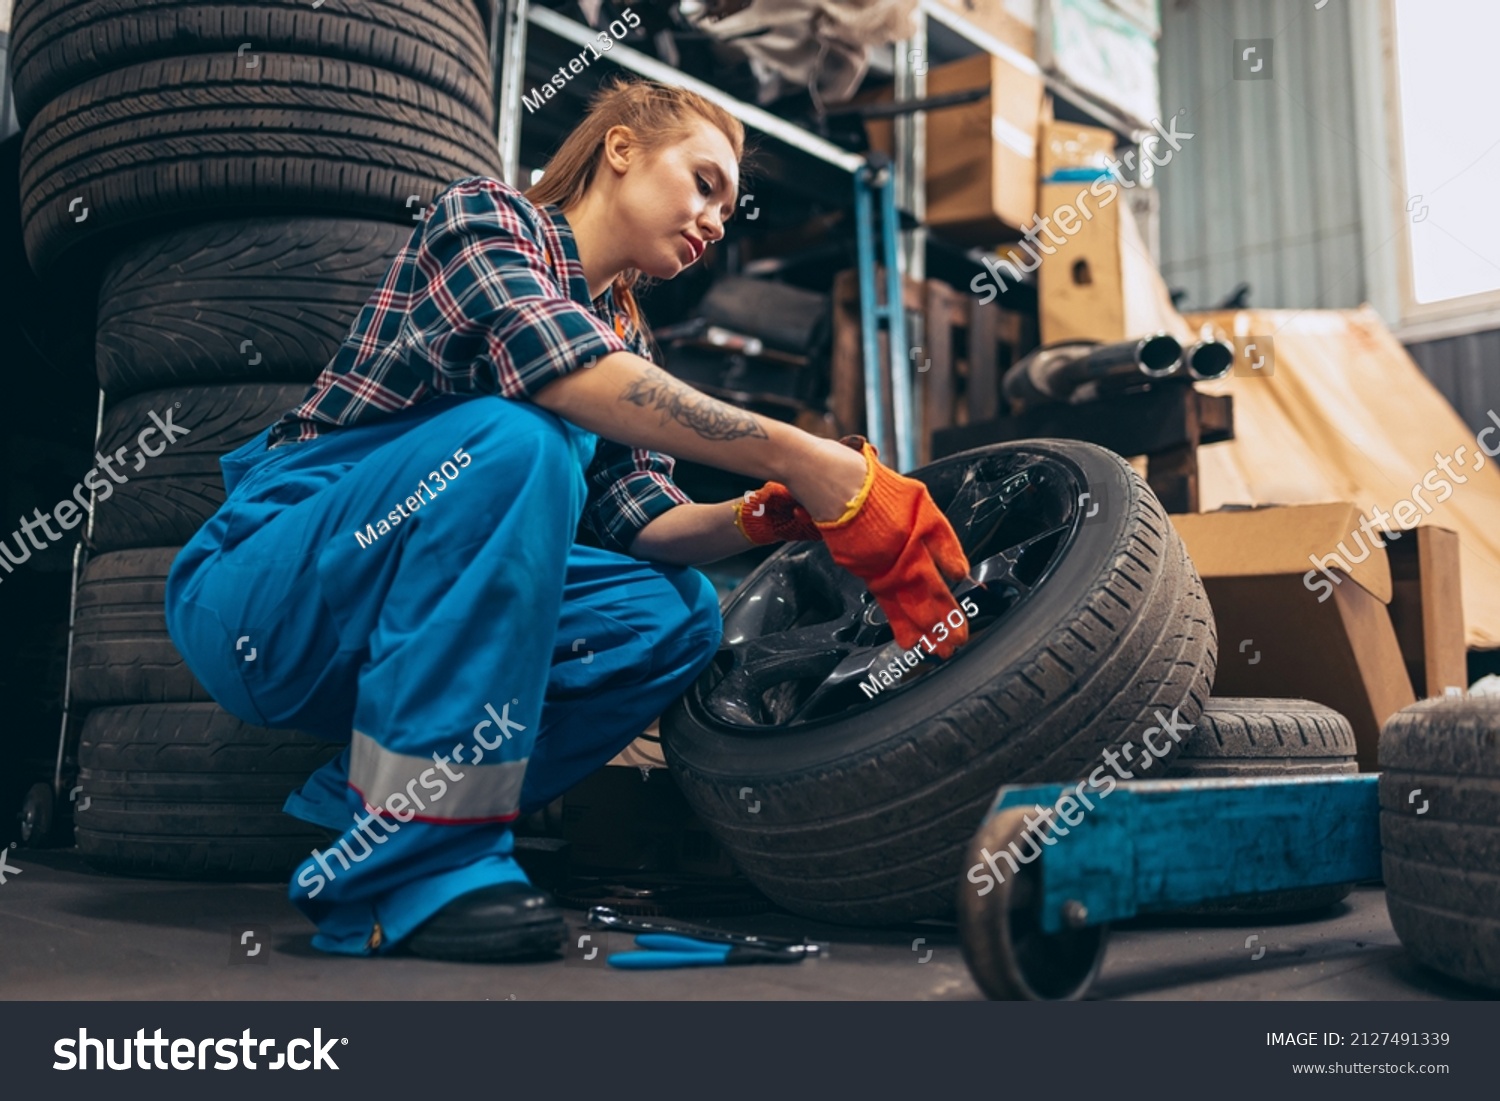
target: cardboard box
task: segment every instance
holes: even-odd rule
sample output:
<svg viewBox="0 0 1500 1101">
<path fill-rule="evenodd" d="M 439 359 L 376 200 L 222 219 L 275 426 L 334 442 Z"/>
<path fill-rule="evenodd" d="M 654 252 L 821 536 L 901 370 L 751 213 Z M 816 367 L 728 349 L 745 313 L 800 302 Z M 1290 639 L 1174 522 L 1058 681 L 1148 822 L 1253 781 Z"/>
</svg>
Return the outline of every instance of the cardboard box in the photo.
<svg viewBox="0 0 1500 1101">
<path fill-rule="evenodd" d="M 1423 523 L 1385 546 L 1391 569 L 1393 593 L 1389 610 L 1415 694 L 1420 698 L 1443 695 L 1451 688 L 1464 688 L 1468 681 L 1458 533 Z"/>
<path fill-rule="evenodd" d="M 983 53 L 929 70 L 926 91 L 931 96 L 981 87 L 990 88 L 990 96 L 975 102 L 926 113 L 926 166 L 927 222 L 946 237 L 963 244 L 984 245 L 1015 239 L 1037 210 L 1036 142 L 1044 92 L 1039 74 L 1027 73 L 999 57 Z M 890 119 L 871 119 L 867 124 L 871 147 L 888 155 L 893 153 L 893 126 Z M 893 93 L 885 89 L 875 100 L 890 101 Z"/>
<path fill-rule="evenodd" d="M 1130 189 L 1105 173 L 1116 139 L 1108 129 L 1047 121 L 1042 127 L 1039 148 L 1040 187 L 1038 217 L 1049 220 L 1035 238 L 1054 251 L 1041 255 L 1037 278 L 1040 337 L 1044 344 L 1075 340 L 1113 342 L 1136 338 L 1160 331 L 1179 333 L 1183 325 L 1130 210 Z"/>
<path fill-rule="evenodd" d="M 1039 214 L 1054 223 L 1060 214 L 1065 220 L 1050 232 L 1065 236 L 1064 244 L 1056 244 L 1053 236 L 1039 235 L 1056 250 L 1043 258 L 1037 275 L 1040 338 L 1044 344 L 1073 340 L 1117 341 L 1145 333 L 1130 333 L 1125 296 L 1130 291 L 1125 272 L 1126 246 L 1122 241 L 1123 187 L 1097 182 L 1106 175 L 1117 138 L 1109 129 L 1047 119 L 1041 125 L 1038 144 Z M 1058 175 L 1072 172 L 1076 178 L 1059 180 Z M 1085 212 L 1093 216 L 1074 226 Z M 1077 178 L 1087 172 L 1090 179 Z"/>
<path fill-rule="evenodd" d="M 1106 0 L 1043 0 L 1036 28 L 1036 59 L 1042 68 L 1086 98 L 1104 106 L 1138 126 L 1146 128 L 1161 114 L 1157 48 L 1154 33 L 1138 21 L 1150 15 L 1137 4 L 1133 15 Z"/>
<path fill-rule="evenodd" d="M 1108 343 L 1129 338 L 1131 326 L 1127 323 L 1125 297 L 1127 289 L 1124 267 L 1126 248 L 1122 242 L 1123 190 L 1112 189 L 1113 198 L 1105 205 L 1105 196 L 1093 197 L 1088 183 L 1075 182 L 1044 184 L 1039 188 L 1039 214 L 1057 227 L 1053 232 L 1064 238 L 1063 243 L 1050 245 L 1053 254 L 1041 256 L 1036 276 L 1040 339 L 1044 345 L 1074 340 L 1095 340 Z M 1075 224 L 1082 213 L 1078 208 L 1080 194 L 1092 217 L 1068 235 L 1063 227 Z M 1044 234 L 1037 235 L 1039 243 L 1049 240 Z"/>
<path fill-rule="evenodd" d="M 1172 518 L 1201 577 L 1234 578 L 1293 575 L 1316 604 L 1322 588 L 1310 556 L 1350 578 L 1385 604 L 1390 602 L 1394 590 L 1386 551 L 1351 539 L 1351 532 L 1357 530 L 1362 513 L 1351 503 L 1281 506 L 1183 515 Z M 1302 585 L 1303 576 L 1312 571 L 1311 588 Z M 1356 561 L 1356 554 L 1364 548 L 1371 552 Z M 1341 541 L 1351 552 L 1339 552 Z"/>
<path fill-rule="evenodd" d="M 1383 549 L 1350 536 L 1357 531 L 1361 513 L 1353 504 L 1337 503 L 1170 516 L 1204 582 L 1217 625 L 1220 658 L 1213 688 L 1215 696 L 1307 698 L 1343 713 L 1354 729 L 1361 770 L 1376 769 L 1380 727 L 1387 718 L 1416 699 L 1388 606 L 1394 593 L 1389 559 Z"/>
<path fill-rule="evenodd" d="M 1052 177 L 1061 170 L 1074 169 L 1091 169 L 1102 174 L 1107 171 L 1118 141 L 1114 132 L 1105 128 L 1045 119 L 1040 127 L 1038 167 L 1039 181 L 1044 185 L 1052 182 Z"/>
<path fill-rule="evenodd" d="M 1098 185 L 1076 182 L 1047 184 L 1040 187 L 1039 217 L 1048 218 L 1053 234 L 1064 238 L 1051 255 L 1043 255 L 1037 273 L 1040 338 L 1045 344 L 1075 340 L 1093 340 L 1107 343 L 1137 338 L 1159 331 L 1176 331 L 1180 321 L 1130 210 L 1125 188 Z M 1045 231 L 1036 240 L 1048 241 Z"/>
<path fill-rule="evenodd" d="M 1003 45 L 1015 50 L 1028 58 L 1035 59 L 1036 39 L 1036 17 L 1034 0 L 936 0 L 940 5 L 951 10 L 978 30 L 995 38 Z"/>
</svg>

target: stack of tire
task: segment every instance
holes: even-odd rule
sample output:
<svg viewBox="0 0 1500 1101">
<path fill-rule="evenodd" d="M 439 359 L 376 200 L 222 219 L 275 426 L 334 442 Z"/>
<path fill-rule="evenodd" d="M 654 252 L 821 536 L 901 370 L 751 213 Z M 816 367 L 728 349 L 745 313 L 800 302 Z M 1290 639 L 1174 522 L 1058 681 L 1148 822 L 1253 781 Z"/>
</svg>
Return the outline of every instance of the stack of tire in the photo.
<svg viewBox="0 0 1500 1101">
<path fill-rule="evenodd" d="M 22 218 L 28 258 L 40 277 L 61 293 L 98 292 L 97 371 L 105 401 L 88 557 L 77 595 L 71 686 L 74 709 L 88 708 L 79 745 L 78 845 L 91 862 L 118 872 L 165 875 L 282 876 L 324 837 L 279 811 L 284 797 L 339 748 L 293 732 L 251 728 L 216 707 L 182 661 L 164 629 L 163 584 L 174 556 L 225 497 L 218 461 L 293 407 L 335 351 L 437 192 L 462 175 L 498 175 L 486 18 L 476 0 L 254 0 L 202 4 L 195 0 L 16 0 L 12 59 L 16 102 L 26 132 L 21 164 Z M 147 434 L 157 417 L 188 431 L 173 442 Z"/>
</svg>

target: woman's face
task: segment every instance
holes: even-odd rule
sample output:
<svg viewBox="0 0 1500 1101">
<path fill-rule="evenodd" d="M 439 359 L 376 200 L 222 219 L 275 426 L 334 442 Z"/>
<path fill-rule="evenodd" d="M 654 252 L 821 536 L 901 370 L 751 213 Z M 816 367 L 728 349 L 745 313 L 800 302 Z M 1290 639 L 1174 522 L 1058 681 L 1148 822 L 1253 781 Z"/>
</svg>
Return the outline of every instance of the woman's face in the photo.
<svg viewBox="0 0 1500 1101">
<path fill-rule="evenodd" d="M 738 170 L 732 147 L 723 133 L 706 120 L 696 119 L 688 137 L 635 158 L 621 178 L 616 207 L 629 265 L 658 280 L 672 278 L 702 257 L 705 246 L 723 237 L 723 224 L 735 210 Z"/>
</svg>

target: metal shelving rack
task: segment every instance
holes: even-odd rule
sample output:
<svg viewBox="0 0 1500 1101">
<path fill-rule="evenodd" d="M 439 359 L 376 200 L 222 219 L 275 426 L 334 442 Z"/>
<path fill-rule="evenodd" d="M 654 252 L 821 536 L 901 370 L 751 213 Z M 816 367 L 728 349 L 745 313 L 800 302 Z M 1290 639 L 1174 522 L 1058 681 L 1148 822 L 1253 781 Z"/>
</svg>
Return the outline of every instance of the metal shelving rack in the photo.
<svg viewBox="0 0 1500 1101">
<path fill-rule="evenodd" d="M 805 155 L 847 173 L 853 186 L 863 362 L 875 366 L 864 372 L 867 436 L 897 470 L 910 470 L 917 456 L 915 425 L 920 422 L 907 347 L 908 319 L 902 305 L 901 287 L 905 277 L 925 278 L 925 112 L 919 106 L 896 118 L 893 163 L 878 155 L 855 154 L 759 107 L 743 101 L 619 42 L 606 55 L 615 64 L 649 79 L 684 86 L 723 108 L 746 125 Z M 532 7 L 528 0 L 503 0 L 503 9 L 497 6 L 491 46 L 496 70 L 498 143 L 505 180 L 518 187 L 522 97 L 528 29 L 533 26 L 581 47 L 599 32 L 548 9 Z M 1041 77 L 1049 90 L 1129 142 L 1141 136 L 1122 120 L 1079 98 L 1040 70 L 1036 63 L 935 0 L 919 0 L 915 36 L 895 45 L 893 70 L 897 102 L 924 100 L 926 64 L 913 64 L 913 56 L 927 58 L 929 18 L 973 44 Z M 889 369 L 895 446 L 887 439 L 882 376 Z M 879 267 L 884 269 L 884 302 L 878 293 L 875 218 L 879 203 Z M 897 204 L 913 215 L 917 227 L 898 233 Z M 880 366 L 879 331 L 886 330 L 888 365 Z M 911 319 L 918 343 L 923 339 L 920 315 Z M 983 253 L 969 250 L 976 264 Z"/>
<path fill-rule="evenodd" d="M 993 35 L 963 19 L 957 12 L 936 0 L 917 0 L 925 35 L 926 19 L 934 20 L 973 44 L 1005 60 L 1027 74 L 1039 77 L 1048 91 L 1094 123 L 1113 131 L 1126 143 L 1137 143 L 1147 134 L 1119 115 L 1096 103 L 1083 97 L 1075 90 L 1042 69 L 1034 59 L 1025 56 Z"/>
</svg>

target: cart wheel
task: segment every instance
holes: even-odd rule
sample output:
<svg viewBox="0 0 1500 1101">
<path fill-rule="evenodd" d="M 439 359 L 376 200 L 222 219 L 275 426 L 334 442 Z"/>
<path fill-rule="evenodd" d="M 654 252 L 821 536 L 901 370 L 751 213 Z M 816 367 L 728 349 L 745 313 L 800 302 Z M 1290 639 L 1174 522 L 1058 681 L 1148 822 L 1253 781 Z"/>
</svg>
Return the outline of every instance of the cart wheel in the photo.
<svg viewBox="0 0 1500 1101">
<path fill-rule="evenodd" d="M 1019 863 L 1019 872 L 991 877 L 1001 881 L 982 896 L 968 879 L 961 882 L 957 907 L 963 953 L 972 975 L 989 998 L 1011 1000 L 1077 1000 L 1085 994 L 1102 964 L 1107 936 L 1107 925 L 1095 925 L 1046 935 L 1040 925 L 1040 858 L 1030 863 Z M 1039 837 L 1022 847 L 1029 807 L 1009 808 L 986 819 L 969 845 L 965 866 L 986 866 L 982 850 L 995 855 L 1016 841 L 1019 852 L 1042 844 Z M 1033 829 L 1033 833 L 1046 828 L 1039 823 Z M 1000 868 L 1008 871 L 1008 860 Z"/>
<path fill-rule="evenodd" d="M 29 845 L 40 845 L 51 832 L 53 820 L 53 792 L 49 785 L 40 782 L 31 786 L 23 801 L 20 812 L 20 833 L 22 842 Z"/>
</svg>

